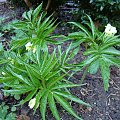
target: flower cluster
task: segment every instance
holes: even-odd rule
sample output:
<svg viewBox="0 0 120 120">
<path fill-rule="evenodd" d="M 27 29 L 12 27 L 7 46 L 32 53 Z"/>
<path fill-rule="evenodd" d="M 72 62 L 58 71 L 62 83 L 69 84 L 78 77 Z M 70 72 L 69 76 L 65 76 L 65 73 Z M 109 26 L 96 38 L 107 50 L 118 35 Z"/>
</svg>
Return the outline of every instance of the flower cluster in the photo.
<svg viewBox="0 0 120 120">
<path fill-rule="evenodd" d="M 114 27 L 109 24 L 106 24 L 108 25 L 104 27 L 106 27 L 105 30 L 105 34 L 108 35 L 115 35 L 117 32 L 116 27 Z"/>
<path fill-rule="evenodd" d="M 34 45 L 30 42 L 29 42 L 25 45 L 26 49 L 26 50 L 31 51 L 32 50 L 34 54 L 36 51 L 36 46 L 32 46 Z"/>
</svg>

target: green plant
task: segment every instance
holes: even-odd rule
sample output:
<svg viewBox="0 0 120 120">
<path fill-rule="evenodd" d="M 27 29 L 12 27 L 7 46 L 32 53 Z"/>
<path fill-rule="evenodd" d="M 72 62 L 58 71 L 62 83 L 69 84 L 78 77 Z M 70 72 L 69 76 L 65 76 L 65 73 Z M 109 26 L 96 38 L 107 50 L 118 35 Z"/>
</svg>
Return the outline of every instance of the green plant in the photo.
<svg viewBox="0 0 120 120">
<path fill-rule="evenodd" d="M 81 82 L 82 83 L 88 70 L 91 74 L 95 74 L 98 70 L 100 67 L 100 70 L 102 77 L 104 85 L 104 89 L 107 91 L 108 90 L 110 75 L 110 71 L 109 67 L 112 65 L 114 65 L 120 67 L 120 51 L 114 48 L 114 46 L 120 44 L 120 40 L 119 36 L 115 35 L 115 36 L 111 34 L 111 35 L 108 34 L 104 32 L 103 33 L 99 31 L 96 29 L 92 20 L 89 16 L 87 16 L 90 22 L 90 23 L 86 22 L 87 27 L 84 27 L 83 25 L 73 22 L 69 22 L 72 24 L 78 27 L 81 30 L 78 32 L 74 32 L 69 34 L 68 37 L 71 39 L 73 39 L 73 47 L 80 47 L 78 46 L 82 43 L 85 43 L 86 49 L 83 55 L 87 55 L 88 57 L 83 61 L 76 66 L 80 66 L 86 67 L 86 69 L 83 75 L 83 79 L 82 77 Z M 107 25 L 111 27 L 113 26 Z"/>
<path fill-rule="evenodd" d="M 16 120 L 15 116 L 16 118 L 16 115 L 15 114 L 11 112 L 12 113 L 8 113 L 8 111 L 9 107 L 7 106 L 8 105 L 2 104 L 0 106 L 0 120 Z"/>
<path fill-rule="evenodd" d="M 45 49 L 45 51 L 41 50 L 39 46 L 37 46 L 37 49 L 35 53 L 34 53 L 30 51 L 23 56 L 12 54 L 8 54 L 10 58 L 9 60 L 9 64 L 7 66 L 4 70 L 4 75 L 0 78 L 0 82 L 4 84 L 7 88 L 7 89 L 2 91 L 15 95 L 16 94 L 22 95 L 20 94 L 27 94 L 26 98 L 20 102 L 21 105 L 29 101 L 29 106 L 34 109 L 34 112 L 40 105 L 40 110 L 42 117 L 43 120 L 45 120 L 45 115 L 47 102 L 49 106 L 52 112 L 52 113 L 57 120 L 60 120 L 59 114 L 58 114 L 56 106 L 55 101 L 59 103 L 66 110 L 72 115 L 78 119 L 82 120 L 81 119 L 73 110 L 72 108 L 67 101 L 67 99 L 87 106 L 91 106 L 78 98 L 72 95 L 67 89 L 72 87 L 81 86 L 81 84 L 74 84 L 71 82 L 66 80 L 65 77 L 70 74 L 69 73 L 66 69 L 70 70 L 71 66 L 67 63 L 68 59 L 72 58 L 73 57 L 75 53 L 74 52 L 68 55 L 68 53 L 70 49 L 70 46 L 66 51 L 68 52 L 62 53 L 60 46 L 58 49 L 58 56 L 57 58 L 56 51 L 55 49 L 50 55 Z"/>
<path fill-rule="evenodd" d="M 12 41 L 12 49 L 19 48 L 22 46 L 24 46 L 28 43 L 31 42 L 33 46 L 38 45 L 42 47 L 40 48 L 46 49 L 47 47 L 47 43 L 58 44 L 63 42 L 61 42 L 56 40 L 52 40 L 57 37 L 54 36 L 50 34 L 55 30 L 55 29 L 57 25 L 55 25 L 55 22 L 57 22 L 53 20 L 52 15 L 48 17 L 46 17 L 46 12 L 41 12 L 42 10 L 42 4 L 40 4 L 35 10 L 31 10 L 29 11 L 24 13 L 23 15 L 24 21 L 19 21 L 18 23 L 14 24 L 14 28 L 17 30 L 22 31 L 21 37 L 20 35 L 18 40 L 17 41 L 14 37 L 15 40 Z M 60 35 L 59 37 L 61 37 Z M 23 39 L 20 39 L 21 38 Z"/>
<path fill-rule="evenodd" d="M 103 28 L 107 23 L 111 23 L 111 20 L 115 21 L 117 21 L 115 20 L 119 18 L 120 10 L 120 1 L 118 0 L 85 0 L 87 1 L 81 0 L 74 0 L 78 5 L 78 10 L 74 15 L 73 13 L 73 17 L 74 21 L 81 21 L 81 22 L 85 21 L 85 14 L 88 14 L 96 24 L 96 26 L 97 24 L 99 28 L 100 27 L 99 29 L 103 29 Z"/>
</svg>

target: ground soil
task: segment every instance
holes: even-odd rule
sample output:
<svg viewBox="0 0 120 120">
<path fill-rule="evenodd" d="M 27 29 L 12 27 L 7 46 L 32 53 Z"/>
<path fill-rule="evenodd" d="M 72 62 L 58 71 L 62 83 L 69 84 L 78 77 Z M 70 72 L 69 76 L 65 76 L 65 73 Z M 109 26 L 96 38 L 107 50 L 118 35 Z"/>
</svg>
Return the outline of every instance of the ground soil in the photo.
<svg viewBox="0 0 120 120">
<path fill-rule="evenodd" d="M 91 104 L 92 107 L 91 108 L 87 108 L 73 102 L 71 104 L 76 112 L 84 118 L 84 120 L 120 120 L 120 69 L 119 69 L 115 67 L 111 67 L 111 78 L 109 84 L 109 88 L 108 92 L 105 92 L 103 88 L 103 83 L 101 77 L 99 73 L 96 75 L 87 75 L 84 81 L 84 85 L 82 87 L 72 88 L 71 91 L 76 96 L 90 104 Z M 24 9 L 22 8 L 15 8 L 13 7 L 9 4 L 4 3 L 0 3 L 0 17 L 6 17 L 6 23 L 12 20 L 13 19 L 17 18 L 17 19 L 21 18 L 21 14 L 23 13 Z M 17 107 L 17 108 L 16 112 L 18 116 L 17 120 L 20 120 L 22 117 L 19 115 L 23 115 L 25 116 L 25 120 L 40 120 L 41 118 L 39 111 L 40 110 L 37 111 L 35 115 L 33 115 L 33 111 L 29 109 L 28 104 L 27 102 L 26 104 L 20 107 Z M 61 120 L 76 120 L 76 119 L 69 115 L 58 105 L 57 107 L 60 114 Z M 2 92 L 0 92 L 0 99 L 6 102 L 7 105 L 12 106 L 12 104 L 17 103 L 17 101 L 12 98 L 3 96 L 4 97 L 1 97 Z M 68 28 L 63 25 L 62 27 L 58 27 L 55 32 L 56 33 L 64 33 L 68 34 L 64 31 L 68 31 Z M 75 83 L 78 83 L 82 75 L 82 73 L 80 72 L 75 74 L 73 79 L 71 80 Z M 47 112 L 46 119 L 49 120 L 55 120 L 52 115 L 49 109 L 50 108 L 47 108 Z M 82 49 L 77 55 L 74 60 L 74 62 L 80 61 L 82 56 Z M 66 42 L 63 46 L 63 48 L 65 48 L 67 43 Z"/>
</svg>

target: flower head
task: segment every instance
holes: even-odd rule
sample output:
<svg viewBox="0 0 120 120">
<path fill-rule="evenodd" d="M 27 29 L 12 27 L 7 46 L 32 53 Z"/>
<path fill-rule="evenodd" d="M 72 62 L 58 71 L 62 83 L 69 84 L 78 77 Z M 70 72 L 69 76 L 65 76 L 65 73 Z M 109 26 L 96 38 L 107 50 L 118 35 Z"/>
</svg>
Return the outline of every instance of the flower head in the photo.
<svg viewBox="0 0 120 120">
<path fill-rule="evenodd" d="M 29 42 L 25 45 L 26 49 L 27 51 L 28 49 L 28 51 L 32 49 L 32 44 L 33 43 Z"/>
<path fill-rule="evenodd" d="M 29 101 L 29 105 L 28 105 L 30 108 L 31 109 L 35 106 L 36 98 L 34 98 Z"/>
<path fill-rule="evenodd" d="M 108 25 L 104 27 L 106 27 L 105 30 L 105 34 L 108 35 L 115 35 L 117 32 L 116 27 L 114 27 L 109 24 L 106 24 Z"/>
</svg>

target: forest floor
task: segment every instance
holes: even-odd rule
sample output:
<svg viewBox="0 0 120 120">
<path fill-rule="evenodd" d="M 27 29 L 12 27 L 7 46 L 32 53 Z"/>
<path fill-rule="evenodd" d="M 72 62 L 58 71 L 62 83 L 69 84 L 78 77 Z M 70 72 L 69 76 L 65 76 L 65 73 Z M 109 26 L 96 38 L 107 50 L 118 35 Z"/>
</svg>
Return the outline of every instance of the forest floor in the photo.
<svg viewBox="0 0 120 120">
<path fill-rule="evenodd" d="M 92 106 L 91 108 L 87 108 L 76 103 L 72 102 L 71 104 L 76 112 L 84 118 L 84 120 L 120 120 L 120 69 L 119 69 L 115 67 L 111 67 L 111 78 L 109 82 L 109 88 L 108 92 L 105 92 L 103 86 L 103 82 L 99 73 L 96 75 L 87 75 L 84 81 L 84 85 L 80 87 L 72 88 L 71 91 L 76 96 L 90 104 Z M 10 5 L 11 4 L 5 3 L 0 3 L 0 17 L 4 17 L 6 18 L 5 21 L 6 24 L 12 20 L 17 19 L 21 19 L 21 16 L 24 10 L 23 8 L 15 8 Z M 40 114 L 39 113 L 39 109 L 33 116 L 33 111 L 29 109 L 28 104 L 27 102 L 25 105 L 18 107 L 17 108 L 16 113 L 18 117 L 17 116 L 17 120 L 23 120 L 19 118 L 21 115 L 25 116 L 25 120 L 40 120 L 41 118 Z M 0 100 L 5 102 L 7 105 L 11 107 L 12 105 L 16 103 L 16 100 L 12 99 L 14 98 L 6 97 L 4 96 L 1 90 L 0 91 Z M 63 111 L 63 110 L 58 104 L 58 107 L 57 107 L 60 114 L 61 120 L 76 120 L 71 116 L 66 113 L 68 112 Z M 63 26 L 59 26 L 55 31 L 54 33 L 67 34 L 68 28 L 64 26 L 64 23 Z M 74 78 L 73 81 L 74 83 L 78 83 L 82 75 L 82 73 L 81 72 L 74 74 Z M 55 120 L 52 116 L 51 112 L 50 111 L 48 107 L 47 112 L 46 119 L 49 120 Z M 74 62 L 80 61 L 80 60 L 82 56 L 82 49 L 76 56 L 74 59 Z M 66 48 L 66 44 L 68 44 L 69 43 L 65 43 L 62 48 Z M 8 38 L 4 38 L 7 42 L 9 37 Z"/>
</svg>

